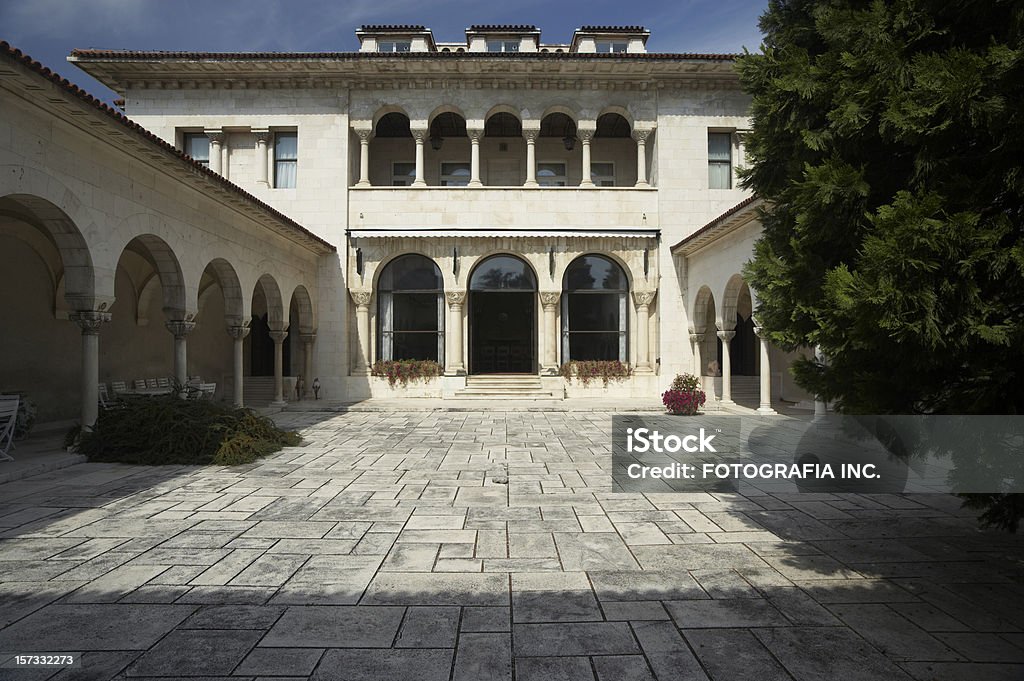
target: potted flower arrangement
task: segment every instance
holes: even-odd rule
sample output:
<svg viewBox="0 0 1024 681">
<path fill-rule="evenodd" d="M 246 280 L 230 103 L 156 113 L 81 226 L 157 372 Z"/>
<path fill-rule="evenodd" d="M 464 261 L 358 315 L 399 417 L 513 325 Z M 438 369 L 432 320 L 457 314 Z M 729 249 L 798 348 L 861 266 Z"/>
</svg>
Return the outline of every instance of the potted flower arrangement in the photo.
<svg viewBox="0 0 1024 681">
<path fill-rule="evenodd" d="M 694 415 L 706 403 L 706 396 L 704 391 L 700 389 L 700 378 L 691 374 L 680 374 L 675 377 L 669 389 L 662 394 L 662 402 L 670 413 L 678 415 Z"/>
</svg>

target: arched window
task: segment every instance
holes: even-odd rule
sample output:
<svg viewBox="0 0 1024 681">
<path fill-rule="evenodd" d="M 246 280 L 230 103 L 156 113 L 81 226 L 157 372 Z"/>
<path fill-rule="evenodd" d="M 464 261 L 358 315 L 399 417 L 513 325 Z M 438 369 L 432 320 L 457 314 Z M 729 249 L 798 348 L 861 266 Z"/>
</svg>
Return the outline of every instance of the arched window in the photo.
<svg viewBox="0 0 1024 681">
<path fill-rule="evenodd" d="M 434 262 L 422 255 L 412 254 L 394 258 L 383 270 L 378 281 L 378 360 L 424 359 L 443 363 L 444 339 L 444 309 L 443 282 L 440 270 Z"/>
<path fill-rule="evenodd" d="M 532 271 L 524 261 L 516 257 L 507 255 L 496 255 L 488 258 L 479 264 L 474 271 L 470 283 L 470 291 L 518 290 L 531 291 L 536 290 L 536 282 Z"/>
<path fill-rule="evenodd" d="M 627 361 L 627 308 L 628 284 L 625 273 L 617 263 L 601 255 L 587 255 L 577 258 L 567 269 L 563 281 L 562 310 L 562 360 L 612 360 Z"/>
</svg>

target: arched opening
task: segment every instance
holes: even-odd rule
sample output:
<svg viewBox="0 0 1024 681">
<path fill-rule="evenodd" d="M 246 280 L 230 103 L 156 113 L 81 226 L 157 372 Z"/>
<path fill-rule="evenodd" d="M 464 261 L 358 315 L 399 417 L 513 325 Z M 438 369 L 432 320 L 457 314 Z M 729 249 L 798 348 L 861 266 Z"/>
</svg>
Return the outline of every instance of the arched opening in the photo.
<svg viewBox="0 0 1024 681">
<path fill-rule="evenodd" d="M 38 422 L 64 421 L 80 418 L 82 404 L 82 343 L 80 327 L 67 320 L 72 301 L 92 299 L 93 289 L 93 268 L 84 239 L 72 219 L 50 202 L 34 196 L 19 195 L 0 198 L 0 290 L 13 293 L 5 297 L 4 328 L 0 336 L 0 394 L 18 394 L 36 405 Z"/>
<path fill-rule="evenodd" d="M 525 261 L 515 256 L 502 254 L 488 257 L 479 263 L 471 274 L 469 288 L 469 307 L 470 329 L 469 339 L 470 363 L 469 372 L 475 374 L 516 373 L 536 373 L 536 302 L 537 282 L 533 271 Z"/>
<path fill-rule="evenodd" d="M 218 399 L 226 395 L 231 385 L 226 379 L 233 370 L 233 341 L 226 331 L 228 326 L 240 326 L 244 318 L 244 304 L 241 287 L 235 269 L 224 258 L 216 258 L 207 265 L 200 279 L 195 330 L 188 337 L 188 352 L 189 374 L 200 377 L 203 383 L 217 383 L 215 395 Z"/>
<path fill-rule="evenodd" d="M 562 361 L 577 360 L 618 360 L 625 363 L 628 357 L 627 312 L 628 284 L 625 272 L 617 263 L 604 256 L 592 254 L 579 257 L 570 264 L 563 278 L 563 293 L 561 301 L 562 333 Z"/>
<path fill-rule="evenodd" d="M 444 111 L 434 116 L 430 122 L 427 153 L 428 165 L 425 171 L 427 184 L 452 187 L 463 187 L 469 184 L 471 177 L 471 152 L 465 118 L 458 113 L 451 111 Z"/>
<path fill-rule="evenodd" d="M 444 310 L 443 279 L 439 268 L 433 261 L 419 254 L 407 254 L 394 259 L 383 268 L 377 283 L 377 360 L 432 360 L 443 364 L 444 350 Z"/>
<path fill-rule="evenodd" d="M 697 349 L 699 355 L 698 359 L 699 374 L 703 376 L 721 376 L 721 342 L 717 335 L 716 317 L 717 313 L 714 296 L 708 286 L 704 286 L 698 291 L 694 304 L 694 331 L 702 337 Z"/>
<path fill-rule="evenodd" d="M 195 321 L 186 318 L 185 286 L 181 268 L 177 258 L 168 244 L 158 236 L 150 234 L 137 236 L 127 243 L 118 260 L 115 275 L 115 301 L 111 308 L 111 322 L 103 329 L 100 350 L 100 381 L 131 389 L 168 390 L 175 376 L 175 338 L 165 324 L 169 321 Z M 190 365 L 196 358 L 196 353 L 186 353 L 185 358 Z M 183 376 L 187 378 L 189 366 L 183 366 Z"/>
<path fill-rule="evenodd" d="M 626 118 L 619 113 L 609 112 L 601 115 L 597 120 L 591 155 L 591 178 L 594 184 L 599 187 L 632 186 L 636 183 L 636 142 L 632 139 L 630 124 Z"/>
<path fill-rule="evenodd" d="M 752 296 L 748 286 L 744 281 L 738 293 L 735 308 L 736 334 L 730 343 L 731 372 L 735 376 L 757 376 L 759 371 L 758 362 L 758 340 L 754 331 Z"/>
<path fill-rule="evenodd" d="M 521 186 L 525 180 L 523 161 L 526 155 L 521 120 L 515 115 L 507 111 L 499 111 L 486 118 L 482 151 L 484 157 L 486 184 L 490 186 Z"/>
<path fill-rule="evenodd" d="M 539 185 L 547 187 L 575 186 L 580 183 L 583 174 L 579 171 L 582 155 L 576 136 L 576 124 L 570 116 L 561 112 L 553 112 L 542 118 L 537 148 L 536 179 Z"/>
<path fill-rule="evenodd" d="M 375 186 L 411 186 L 415 179 L 415 143 L 412 136 L 409 117 L 400 112 L 392 112 L 384 115 L 377 121 L 374 131 L 374 136 L 370 143 L 370 182 Z"/>
<path fill-rule="evenodd" d="M 270 335 L 271 331 L 281 330 L 285 327 L 283 313 L 281 293 L 276 281 L 270 275 L 264 274 L 259 279 L 254 289 L 251 307 L 251 317 L 250 332 L 246 341 L 249 346 L 249 375 L 256 377 L 268 377 L 274 375 L 274 341 Z M 282 349 L 282 366 L 286 368 L 291 366 L 291 334 L 287 334 L 283 342 Z"/>
</svg>

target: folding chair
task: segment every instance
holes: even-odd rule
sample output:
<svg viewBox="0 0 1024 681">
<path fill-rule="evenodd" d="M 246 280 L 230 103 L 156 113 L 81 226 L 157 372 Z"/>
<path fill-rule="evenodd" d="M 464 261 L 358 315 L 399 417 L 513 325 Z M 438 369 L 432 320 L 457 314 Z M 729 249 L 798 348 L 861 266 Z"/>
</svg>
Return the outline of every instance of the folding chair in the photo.
<svg viewBox="0 0 1024 681">
<path fill-rule="evenodd" d="M 209 400 L 213 400 L 216 391 L 217 383 L 200 383 L 199 388 L 200 394 L 199 399 Z"/>
<path fill-rule="evenodd" d="M 146 390 L 146 381 L 143 379 L 136 379 L 133 381 L 134 389 L 137 390 Z"/>
<path fill-rule="evenodd" d="M 145 381 L 145 387 L 148 389 L 155 389 L 159 387 L 158 380 L 155 378 L 146 378 Z"/>
<path fill-rule="evenodd" d="M 121 393 L 125 393 L 128 389 L 126 383 L 123 381 L 115 381 L 111 383 L 112 390 L 115 394 Z"/>
<path fill-rule="evenodd" d="M 158 387 L 163 388 L 170 388 L 171 386 L 170 379 L 166 377 L 159 377 L 157 380 Z"/>
<path fill-rule="evenodd" d="M 105 409 L 109 407 L 109 395 L 107 389 L 106 383 L 98 383 L 98 401 L 100 409 Z"/>
<path fill-rule="evenodd" d="M 14 461 L 13 457 L 8 453 L 13 447 L 13 440 L 20 398 L 18 395 L 0 395 L 0 461 Z"/>
</svg>

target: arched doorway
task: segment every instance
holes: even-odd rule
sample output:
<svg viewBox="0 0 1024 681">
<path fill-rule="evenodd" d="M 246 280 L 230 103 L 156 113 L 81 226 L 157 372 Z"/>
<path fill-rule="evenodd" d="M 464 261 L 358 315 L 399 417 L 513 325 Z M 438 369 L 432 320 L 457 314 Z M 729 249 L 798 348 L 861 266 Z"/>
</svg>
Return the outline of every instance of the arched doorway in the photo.
<svg viewBox="0 0 1024 681">
<path fill-rule="evenodd" d="M 423 255 L 407 254 L 394 259 L 385 266 L 378 281 L 377 340 L 377 359 L 385 361 L 394 360 L 433 360 L 443 364 L 444 352 L 444 303 L 442 274 L 436 263 Z"/>
<path fill-rule="evenodd" d="M 536 277 L 527 263 L 519 258 L 509 255 L 496 255 L 487 258 L 477 265 L 470 278 L 469 312 L 470 324 L 469 342 L 470 356 L 470 374 L 518 373 L 536 373 Z"/>
</svg>

